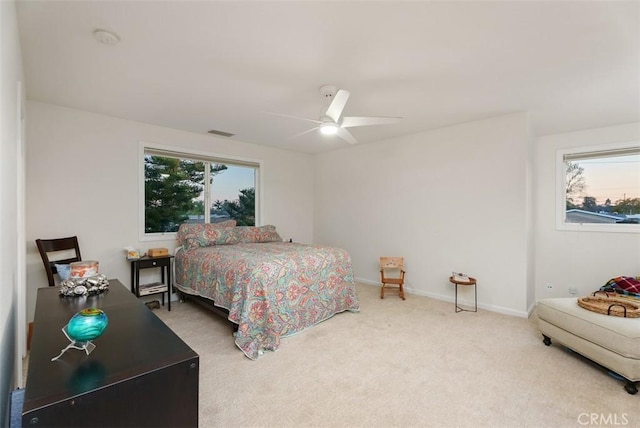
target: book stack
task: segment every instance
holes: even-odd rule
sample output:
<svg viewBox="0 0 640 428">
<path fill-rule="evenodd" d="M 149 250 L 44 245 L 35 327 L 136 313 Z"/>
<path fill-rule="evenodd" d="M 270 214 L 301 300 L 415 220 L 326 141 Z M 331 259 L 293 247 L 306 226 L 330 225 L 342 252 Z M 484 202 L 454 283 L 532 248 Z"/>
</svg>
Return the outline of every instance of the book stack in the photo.
<svg viewBox="0 0 640 428">
<path fill-rule="evenodd" d="M 139 291 L 139 296 L 143 296 L 151 294 L 166 292 L 168 291 L 168 285 L 158 282 L 154 283 L 146 284 L 140 286 Z"/>
</svg>

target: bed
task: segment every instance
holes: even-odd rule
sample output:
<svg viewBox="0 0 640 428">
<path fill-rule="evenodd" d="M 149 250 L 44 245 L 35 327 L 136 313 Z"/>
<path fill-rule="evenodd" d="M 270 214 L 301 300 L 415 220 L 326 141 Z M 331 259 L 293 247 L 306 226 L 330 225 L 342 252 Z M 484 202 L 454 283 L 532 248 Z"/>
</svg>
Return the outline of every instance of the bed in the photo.
<svg viewBox="0 0 640 428">
<path fill-rule="evenodd" d="M 274 351 L 279 348 L 281 338 L 297 333 L 344 311 L 358 312 L 359 308 L 350 256 L 345 250 L 333 247 L 283 242 L 273 226 L 252 227 L 227 225 L 182 225 L 178 233 L 178 249 L 175 255 L 175 289 L 184 295 L 204 299 L 214 307 L 223 308 L 228 319 L 236 325 L 235 342 L 248 358 L 256 359 L 266 350 Z"/>
</svg>

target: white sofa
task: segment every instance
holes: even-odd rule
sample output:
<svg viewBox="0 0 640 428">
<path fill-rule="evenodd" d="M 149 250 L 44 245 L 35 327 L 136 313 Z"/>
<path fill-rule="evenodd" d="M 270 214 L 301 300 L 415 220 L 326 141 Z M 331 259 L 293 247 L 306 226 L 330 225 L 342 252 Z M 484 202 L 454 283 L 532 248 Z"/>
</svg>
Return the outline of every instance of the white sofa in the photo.
<svg viewBox="0 0 640 428">
<path fill-rule="evenodd" d="M 552 339 L 593 361 L 618 374 L 626 379 L 625 390 L 631 394 L 636 394 L 638 390 L 636 382 L 640 381 L 640 318 L 625 318 L 606 315 L 584 309 L 577 304 L 577 298 L 551 298 L 538 301 L 536 309 L 538 318 L 539 329 L 542 333 L 545 345 L 550 346 Z"/>
</svg>

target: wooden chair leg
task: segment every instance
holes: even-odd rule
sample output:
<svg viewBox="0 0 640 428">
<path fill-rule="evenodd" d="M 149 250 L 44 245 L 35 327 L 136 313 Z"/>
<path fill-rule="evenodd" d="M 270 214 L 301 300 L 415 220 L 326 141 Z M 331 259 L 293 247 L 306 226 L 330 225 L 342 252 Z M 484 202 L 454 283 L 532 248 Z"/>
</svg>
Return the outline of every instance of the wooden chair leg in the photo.
<svg viewBox="0 0 640 428">
<path fill-rule="evenodd" d="M 399 287 L 399 291 L 400 297 L 403 299 L 401 300 L 406 300 L 405 297 L 403 286 L 403 284 L 400 284 Z"/>
<path fill-rule="evenodd" d="M 381 289 L 380 298 L 383 299 L 384 299 L 384 284 L 383 282 Z"/>
</svg>

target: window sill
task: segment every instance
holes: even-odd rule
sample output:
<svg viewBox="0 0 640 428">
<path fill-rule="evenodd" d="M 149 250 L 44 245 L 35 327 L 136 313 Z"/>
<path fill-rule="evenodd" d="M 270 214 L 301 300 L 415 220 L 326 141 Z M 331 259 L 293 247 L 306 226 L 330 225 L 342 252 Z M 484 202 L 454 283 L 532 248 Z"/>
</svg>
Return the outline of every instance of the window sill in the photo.
<svg viewBox="0 0 640 428">
<path fill-rule="evenodd" d="M 634 224 L 596 224 L 574 223 L 563 223 L 559 224 L 556 224 L 556 230 L 563 231 L 588 232 L 621 233 L 633 234 L 640 233 L 640 225 Z"/>
</svg>

